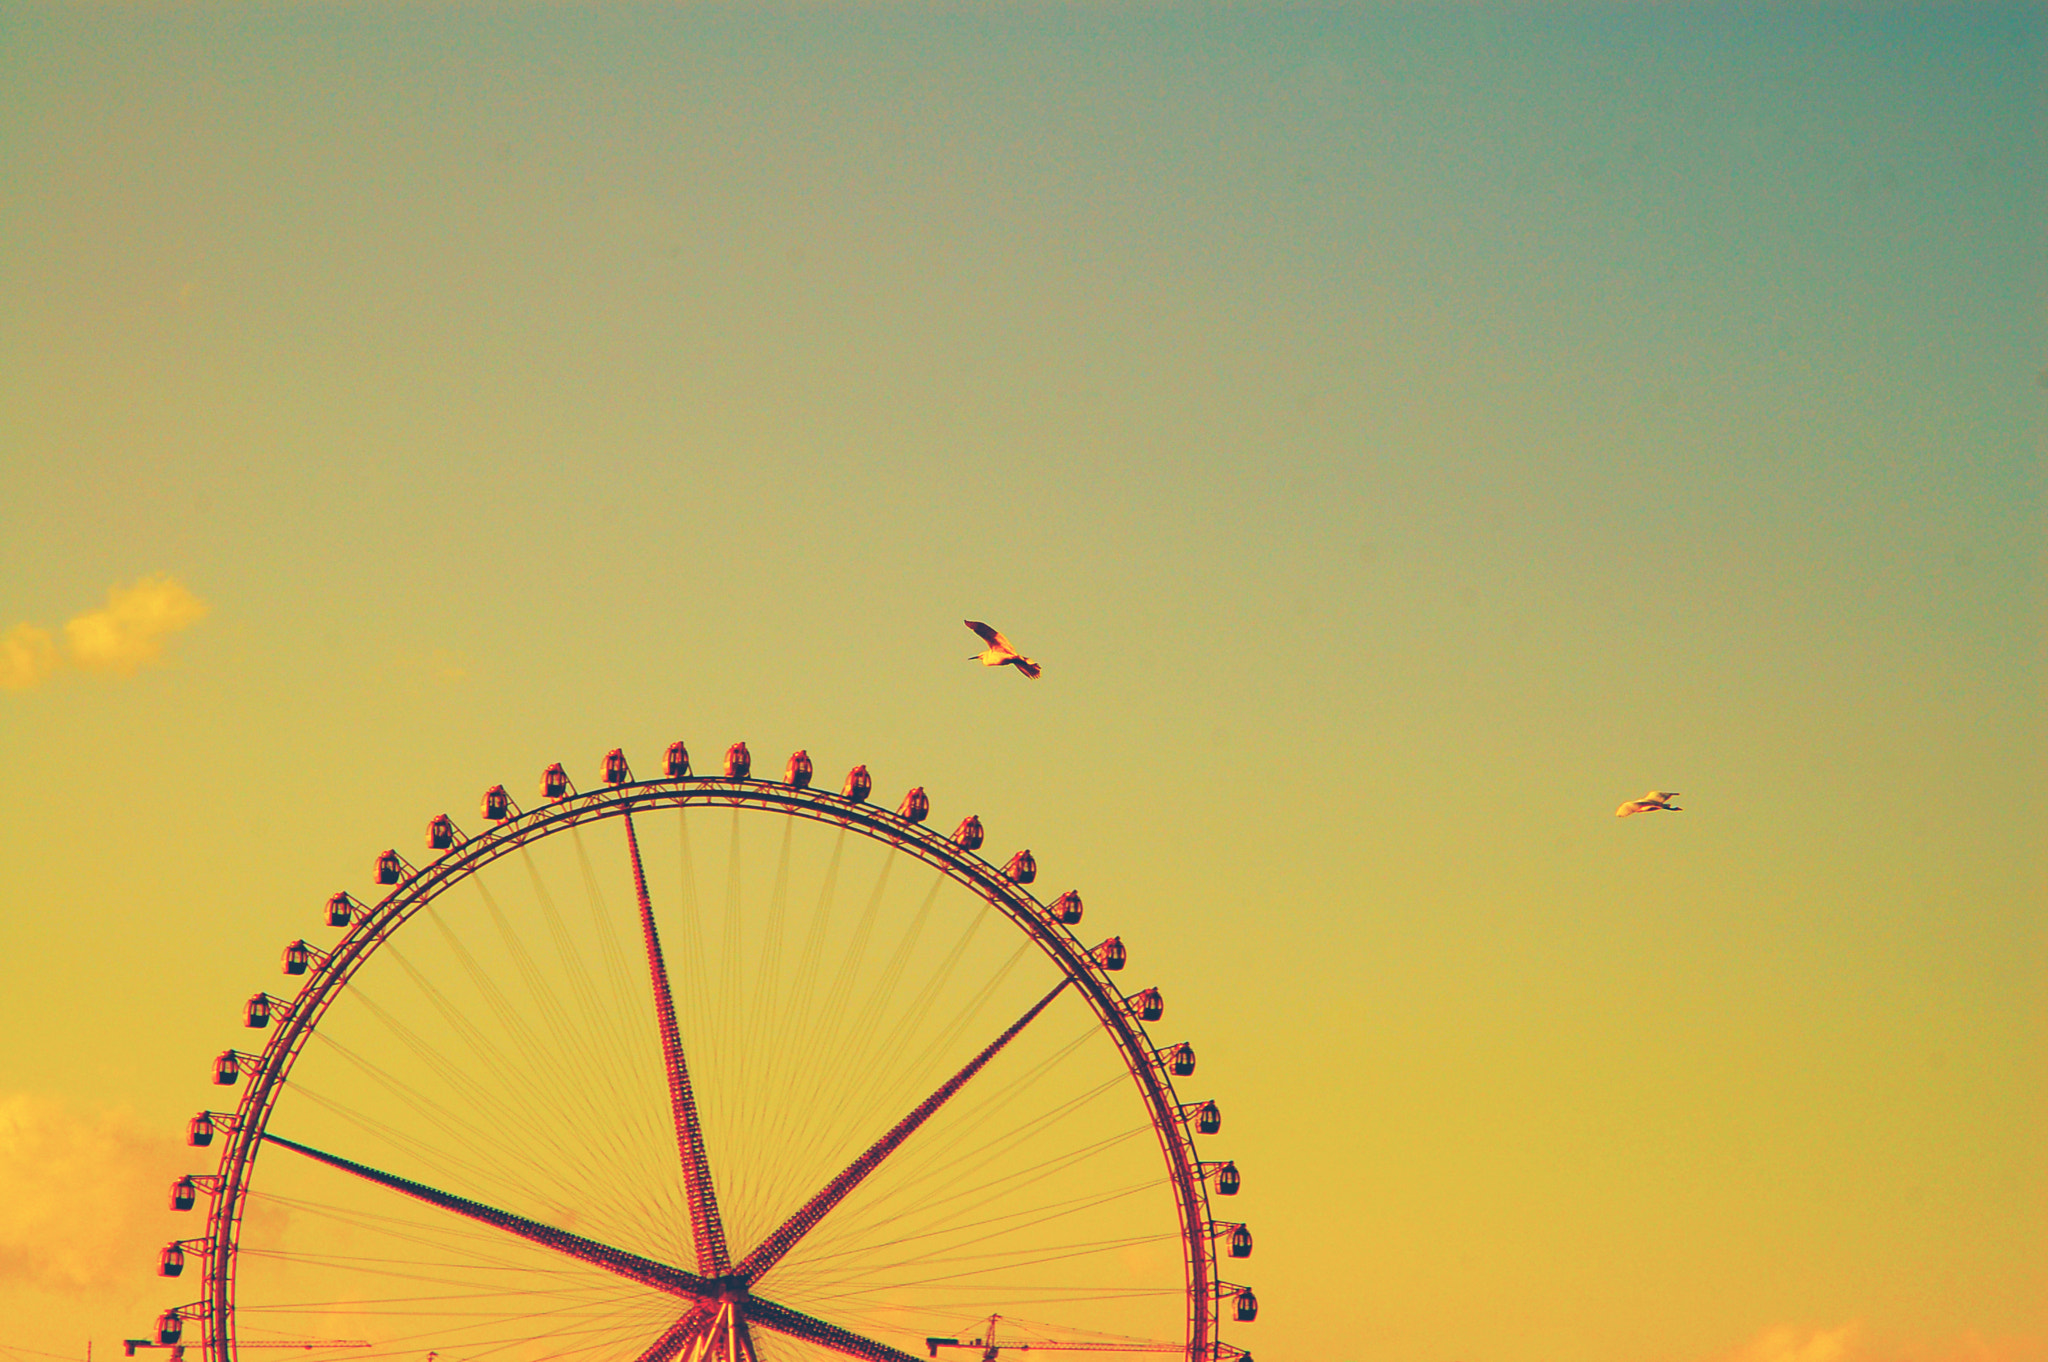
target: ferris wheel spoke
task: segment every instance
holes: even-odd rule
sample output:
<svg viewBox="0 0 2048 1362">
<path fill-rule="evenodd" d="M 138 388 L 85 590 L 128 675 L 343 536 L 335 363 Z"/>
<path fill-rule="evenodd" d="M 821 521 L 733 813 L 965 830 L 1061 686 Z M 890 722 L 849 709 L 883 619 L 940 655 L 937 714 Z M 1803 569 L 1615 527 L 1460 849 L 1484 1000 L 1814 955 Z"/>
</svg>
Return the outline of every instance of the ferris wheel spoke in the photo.
<svg viewBox="0 0 2048 1362">
<path fill-rule="evenodd" d="M 744 1308 L 747 1319 L 784 1335 L 812 1343 L 850 1357 L 863 1359 L 867 1362 L 917 1362 L 914 1356 L 813 1317 L 756 1297 L 749 1297 Z"/>
<path fill-rule="evenodd" d="M 643 865 L 630 812 L 622 814 L 661 1035 L 672 1110 L 690 1214 L 698 1271 L 707 1277 L 723 1276 L 731 1270 L 729 1251 L 703 1141 L 703 1134 L 676 1020 L 673 999 L 652 910 Z"/>
<path fill-rule="evenodd" d="M 1066 989 L 1071 980 L 1064 977 L 1058 985 L 893 1127 L 779 1227 L 739 1264 L 734 1274 L 747 1284 L 758 1280 L 788 1253 L 796 1244 Z"/>
<path fill-rule="evenodd" d="M 695 1274 L 521 1216 L 409 1180 L 266 1132 L 262 1139 L 413 1198 L 491 1226 L 670 1295 L 705 1300 L 716 1296 L 718 1285 Z"/>
</svg>

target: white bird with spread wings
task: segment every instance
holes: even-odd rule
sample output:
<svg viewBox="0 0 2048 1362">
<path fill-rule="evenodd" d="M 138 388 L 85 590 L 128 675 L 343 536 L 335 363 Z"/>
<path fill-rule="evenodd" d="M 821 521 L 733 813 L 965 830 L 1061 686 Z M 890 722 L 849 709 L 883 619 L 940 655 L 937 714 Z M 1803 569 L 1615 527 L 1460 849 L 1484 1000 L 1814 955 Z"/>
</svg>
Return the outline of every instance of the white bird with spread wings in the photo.
<svg viewBox="0 0 2048 1362">
<path fill-rule="evenodd" d="M 1680 792 L 1653 791 L 1647 792 L 1642 798 L 1627 803 L 1619 807 L 1616 811 L 1617 818 L 1624 818 L 1633 814 L 1654 811 L 1683 811 L 1669 801 L 1678 797 Z"/>
<path fill-rule="evenodd" d="M 970 657 L 989 667 L 1013 665 L 1026 676 L 1035 679 L 1041 674 L 1042 668 L 1032 660 L 1020 654 L 1001 633 L 986 623 L 966 619 L 965 625 L 983 639 L 989 646 L 983 651 Z"/>
</svg>

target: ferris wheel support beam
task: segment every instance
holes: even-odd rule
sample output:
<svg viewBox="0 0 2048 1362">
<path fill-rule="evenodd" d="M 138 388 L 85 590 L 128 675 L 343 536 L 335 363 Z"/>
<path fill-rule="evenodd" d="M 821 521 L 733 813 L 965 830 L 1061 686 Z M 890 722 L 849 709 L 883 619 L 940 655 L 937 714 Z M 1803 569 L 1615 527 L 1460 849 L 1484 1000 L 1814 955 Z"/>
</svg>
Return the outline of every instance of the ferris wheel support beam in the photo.
<svg viewBox="0 0 2048 1362">
<path fill-rule="evenodd" d="M 668 1294 L 703 1300 L 716 1300 L 720 1290 L 719 1284 L 693 1274 L 509 1212 L 458 1196 L 266 1132 L 262 1139 L 411 1197 L 492 1226 Z"/>
<path fill-rule="evenodd" d="M 779 1333 L 813 1343 L 864 1362 L 925 1362 L 914 1356 L 813 1317 L 751 1296 L 744 1306 L 747 1319 Z"/>
<path fill-rule="evenodd" d="M 920 1362 L 913 1356 L 803 1313 L 750 1294 L 735 1280 L 711 1281 L 688 1272 L 512 1213 L 433 1188 L 267 1132 L 260 1139 L 417 1199 L 489 1225 L 668 1294 L 694 1299 L 697 1303 L 641 1355 L 640 1362 L 669 1362 L 687 1346 L 702 1343 L 721 1331 L 740 1340 L 727 1350 L 727 1362 L 747 1362 L 753 1351 L 745 1330 L 747 1320 L 869 1362 Z"/>
<path fill-rule="evenodd" d="M 698 1272 L 707 1277 L 722 1277 L 731 1271 L 730 1256 L 679 1030 L 668 976 L 656 928 L 633 821 L 629 810 L 623 819 L 660 1030 L 674 1122 L 689 1208 Z"/>
<path fill-rule="evenodd" d="M 687 1347 L 702 1337 L 716 1314 L 716 1306 L 710 1301 L 700 1301 L 673 1324 L 639 1356 L 638 1362 L 670 1362 Z"/>
<path fill-rule="evenodd" d="M 740 1262 L 735 1275 L 746 1284 L 756 1281 L 782 1259 L 800 1240 L 939 1109 L 1068 987 L 1072 979 L 1063 978 L 1050 992 L 878 1140 Z"/>
</svg>

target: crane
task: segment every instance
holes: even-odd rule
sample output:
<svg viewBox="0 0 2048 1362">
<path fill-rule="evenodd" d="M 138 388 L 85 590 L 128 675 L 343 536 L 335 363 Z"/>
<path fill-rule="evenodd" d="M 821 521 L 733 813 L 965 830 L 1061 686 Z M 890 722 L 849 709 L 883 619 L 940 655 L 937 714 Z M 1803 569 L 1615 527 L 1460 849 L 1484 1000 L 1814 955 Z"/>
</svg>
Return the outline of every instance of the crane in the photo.
<svg viewBox="0 0 2048 1362">
<path fill-rule="evenodd" d="M 1126 1352 L 1185 1353 L 1185 1345 L 1165 1343 L 1107 1343 L 1040 1341 L 996 1342 L 996 1328 L 1001 1319 L 1001 1315 L 991 1315 L 988 1320 L 984 1337 L 972 1339 L 929 1337 L 925 1340 L 929 1356 L 936 1360 L 940 1348 L 981 1349 L 981 1362 L 996 1362 L 999 1351 L 1053 1350 L 1091 1352 Z"/>
<path fill-rule="evenodd" d="M 252 1348 L 295 1348 L 307 1350 L 325 1348 L 369 1348 L 373 1344 L 364 1340 L 307 1340 L 247 1341 L 237 1340 L 236 1350 Z M 169 1348 L 171 1355 L 170 1362 L 184 1362 L 185 1344 L 164 1344 L 145 1339 L 124 1339 L 123 1344 L 125 1357 L 134 1357 L 138 1349 L 151 1348 Z"/>
</svg>

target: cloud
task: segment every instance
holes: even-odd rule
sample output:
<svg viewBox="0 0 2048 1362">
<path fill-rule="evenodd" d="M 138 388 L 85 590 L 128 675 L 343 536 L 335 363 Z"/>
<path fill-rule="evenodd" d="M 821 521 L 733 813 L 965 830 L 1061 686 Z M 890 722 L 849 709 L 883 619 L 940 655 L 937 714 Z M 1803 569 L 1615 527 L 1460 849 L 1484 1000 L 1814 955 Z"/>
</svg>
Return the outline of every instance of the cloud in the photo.
<svg viewBox="0 0 2048 1362">
<path fill-rule="evenodd" d="M 140 579 L 132 585 L 110 587 L 106 606 L 74 616 L 62 628 L 64 643 L 61 651 L 49 631 L 25 621 L 0 637 L 0 689 L 23 690 L 34 688 L 67 666 L 83 671 L 132 676 L 143 666 L 161 663 L 165 639 L 206 617 L 211 607 L 171 576 L 160 574 Z"/>
<path fill-rule="evenodd" d="M 0 1096 L 0 1282 L 69 1294 L 98 1293 L 146 1280 L 157 1250 L 167 1238 L 165 1204 L 170 1181 L 182 1171 L 183 1147 L 173 1135 L 145 1132 L 126 1110 L 79 1113 L 59 1100 L 20 1092 Z"/>
<path fill-rule="evenodd" d="M 0 638 L 0 689 L 25 690 L 37 686 L 62 664 L 56 646 L 48 631 L 27 623 L 20 623 Z"/>
<path fill-rule="evenodd" d="M 2048 1341 L 2038 1337 L 1987 1338 L 1972 1331 L 1941 1346 L 1882 1346 L 1866 1336 L 1859 1320 L 1828 1328 L 1786 1324 L 1772 1326 L 1732 1352 L 1720 1356 L 1714 1362 L 2048 1362 Z"/>
<path fill-rule="evenodd" d="M 1986 1338 L 1974 1332 L 1966 1334 L 1951 1347 L 1931 1356 L 1931 1362 L 2044 1362 L 2048 1357 L 2048 1338 L 2040 1335 Z"/>
<path fill-rule="evenodd" d="M 132 675 L 142 666 L 160 661 L 164 638 L 201 620 L 211 608 L 172 577 L 160 575 L 141 579 L 132 586 L 110 588 L 107 606 L 75 617 L 63 626 L 71 662 L 80 669 Z"/>
<path fill-rule="evenodd" d="M 1861 1329 L 1860 1322 L 1852 1321 L 1831 1329 L 1814 1329 L 1791 1325 L 1779 1325 L 1768 1329 L 1727 1357 L 1725 1362 L 1845 1362 L 1851 1355 Z"/>
</svg>

